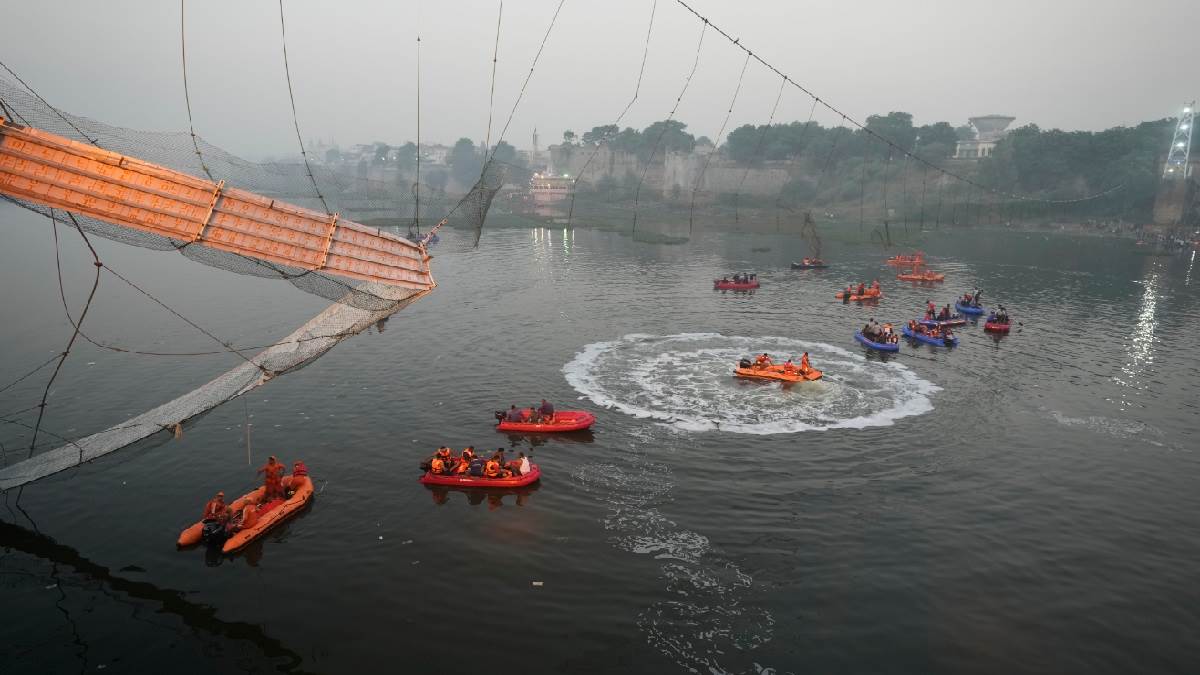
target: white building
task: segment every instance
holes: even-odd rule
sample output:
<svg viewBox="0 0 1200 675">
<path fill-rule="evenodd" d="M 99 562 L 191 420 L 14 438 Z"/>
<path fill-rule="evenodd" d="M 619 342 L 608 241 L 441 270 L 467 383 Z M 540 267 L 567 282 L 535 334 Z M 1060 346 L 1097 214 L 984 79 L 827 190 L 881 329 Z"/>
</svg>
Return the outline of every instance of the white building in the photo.
<svg viewBox="0 0 1200 675">
<path fill-rule="evenodd" d="M 961 140 L 956 143 L 955 159 L 969 159 L 976 160 L 991 156 L 997 144 L 1007 133 L 1007 127 L 1016 119 L 1012 116 L 989 115 L 969 118 L 970 125 L 975 129 L 975 138 L 967 140 Z"/>
</svg>

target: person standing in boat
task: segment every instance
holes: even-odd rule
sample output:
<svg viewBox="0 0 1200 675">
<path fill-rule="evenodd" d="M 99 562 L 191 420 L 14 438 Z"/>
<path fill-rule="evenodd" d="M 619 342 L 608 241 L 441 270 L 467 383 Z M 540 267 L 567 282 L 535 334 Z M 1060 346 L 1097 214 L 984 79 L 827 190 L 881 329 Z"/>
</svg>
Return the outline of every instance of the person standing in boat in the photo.
<svg viewBox="0 0 1200 675">
<path fill-rule="evenodd" d="M 268 458 L 268 462 L 255 473 L 264 473 L 264 484 L 265 490 L 264 501 L 270 501 L 274 499 L 282 497 L 283 493 L 282 482 L 282 478 L 284 470 L 284 466 L 277 461 L 276 457 L 273 455 Z"/>
<path fill-rule="evenodd" d="M 555 410 L 553 405 L 543 398 L 541 401 L 541 406 L 538 408 L 544 422 L 548 423 L 552 423 L 554 419 Z"/>
<path fill-rule="evenodd" d="M 807 375 L 812 369 L 810 364 L 808 352 L 804 352 L 801 358 L 799 368 L 799 372 L 803 375 Z"/>
</svg>

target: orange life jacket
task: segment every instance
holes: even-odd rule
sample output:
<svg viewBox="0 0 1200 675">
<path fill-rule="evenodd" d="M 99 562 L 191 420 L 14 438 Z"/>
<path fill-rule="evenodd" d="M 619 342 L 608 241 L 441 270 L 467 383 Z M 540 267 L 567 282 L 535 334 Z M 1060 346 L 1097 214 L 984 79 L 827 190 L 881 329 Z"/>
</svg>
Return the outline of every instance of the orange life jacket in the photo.
<svg viewBox="0 0 1200 675">
<path fill-rule="evenodd" d="M 223 500 L 212 499 L 207 502 L 204 512 L 203 520 L 218 519 L 222 517 L 227 507 Z"/>
<path fill-rule="evenodd" d="M 445 473 L 445 464 L 441 458 L 435 458 L 431 460 L 430 469 L 431 473 L 436 474 L 441 474 Z"/>
<path fill-rule="evenodd" d="M 802 356 L 800 364 L 800 370 L 803 372 L 808 372 L 811 368 L 807 354 Z"/>
<path fill-rule="evenodd" d="M 490 478 L 494 478 L 499 476 L 501 472 L 500 463 L 494 460 L 490 460 L 486 463 L 484 472 L 485 476 Z"/>
</svg>

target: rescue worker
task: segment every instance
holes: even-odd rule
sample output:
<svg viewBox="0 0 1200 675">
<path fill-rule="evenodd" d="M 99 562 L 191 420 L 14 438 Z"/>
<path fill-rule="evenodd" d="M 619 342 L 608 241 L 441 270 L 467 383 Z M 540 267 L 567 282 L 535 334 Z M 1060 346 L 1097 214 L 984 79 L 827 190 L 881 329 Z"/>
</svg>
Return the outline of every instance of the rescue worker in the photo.
<svg viewBox="0 0 1200 675">
<path fill-rule="evenodd" d="M 796 368 L 793 362 L 790 358 L 782 365 L 784 374 L 793 374 L 796 372 Z"/>
<path fill-rule="evenodd" d="M 446 463 L 441 459 L 436 457 L 430 461 L 430 472 L 435 475 L 445 475 L 447 472 Z"/>
<path fill-rule="evenodd" d="M 541 401 L 541 405 L 539 411 L 544 421 L 549 423 L 554 421 L 555 410 L 553 405 L 543 398 Z"/>
<path fill-rule="evenodd" d="M 860 296 L 860 297 L 864 295 L 865 291 L 865 284 L 861 281 L 857 288 L 857 292 L 856 295 Z"/>
<path fill-rule="evenodd" d="M 496 459 L 491 459 L 486 462 L 484 470 L 484 476 L 487 478 L 493 478 L 493 479 L 502 477 L 502 471 L 500 463 Z"/>
<path fill-rule="evenodd" d="M 927 302 L 927 317 L 932 319 L 936 315 L 937 309 L 935 305 L 930 298 Z"/>
<path fill-rule="evenodd" d="M 512 422 L 518 422 L 518 423 L 523 421 L 523 416 L 522 411 L 518 410 L 514 404 L 512 404 L 507 414 L 507 421 Z"/>
<path fill-rule="evenodd" d="M 878 293 L 880 290 L 880 283 L 878 279 L 875 279 L 872 284 L 871 289 L 874 292 Z"/>
<path fill-rule="evenodd" d="M 804 352 L 801 358 L 799 368 L 800 373 L 806 375 L 812 370 L 810 363 L 809 358 L 808 352 Z"/>
<path fill-rule="evenodd" d="M 843 294 L 843 304 L 848 304 L 850 300 L 852 293 L 852 286 L 848 284 Z"/>
<path fill-rule="evenodd" d="M 282 476 L 285 469 L 283 464 L 278 462 L 275 456 L 273 455 L 268 457 L 268 462 L 255 473 L 264 473 L 264 484 L 265 488 L 264 501 L 269 501 L 283 496 Z"/>
<path fill-rule="evenodd" d="M 764 353 L 757 357 L 756 358 L 755 363 L 755 367 L 759 369 L 766 368 L 772 365 L 772 361 L 767 353 Z"/>
<path fill-rule="evenodd" d="M 214 497 L 206 503 L 202 520 L 209 521 L 225 522 L 228 518 L 228 513 L 229 509 L 224 500 L 224 491 L 219 491 Z"/>
<path fill-rule="evenodd" d="M 476 458 L 473 446 L 468 446 L 464 448 L 453 469 L 453 473 L 458 474 L 464 474 L 468 472 L 471 462 Z"/>
<path fill-rule="evenodd" d="M 306 465 L 301 461 L 296 461 L 293 465 L 293 473 L 288 477 L 284 479 L 285 483 L 285 494 L 290 497 L 299 487 L 304 478 L 308 476 L 308 471 Z"/>
</svg>

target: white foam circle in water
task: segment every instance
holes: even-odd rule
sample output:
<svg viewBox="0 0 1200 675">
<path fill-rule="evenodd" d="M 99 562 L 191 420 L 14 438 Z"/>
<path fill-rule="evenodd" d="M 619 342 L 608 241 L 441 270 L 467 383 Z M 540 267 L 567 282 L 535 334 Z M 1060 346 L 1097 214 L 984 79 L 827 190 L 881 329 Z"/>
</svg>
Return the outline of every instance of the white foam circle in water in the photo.
<svg viewBox="0 0 1200 675">
<path fill-rule="evenodd" d="M 931 394 L 940 389 L 899 363 L 868 361 L 863 355 L 831 345 L 783 337 L 744 337 L 705 333 L 689 333 L 663 336 L 631 334 L 616 340 L 589 344 L 563 368 L 568 383 L 593 402 L 637 417 L 654 419 L 688 431 L 718 430 L 754 434 L 772 434 L 831 429 L 887 426 L 902 418 L 926 413 L 932 410 Z M 807 350 L 813 366 L 826 374 L 820 381 L 784 385 L 778 381 L 748 380 L 734 377 L 733 371 L 739 359 L 766 352 L 779 363 L 790 357 L 796 361 Z"/>
</svg>

